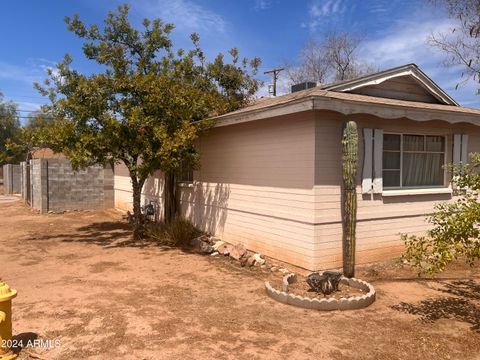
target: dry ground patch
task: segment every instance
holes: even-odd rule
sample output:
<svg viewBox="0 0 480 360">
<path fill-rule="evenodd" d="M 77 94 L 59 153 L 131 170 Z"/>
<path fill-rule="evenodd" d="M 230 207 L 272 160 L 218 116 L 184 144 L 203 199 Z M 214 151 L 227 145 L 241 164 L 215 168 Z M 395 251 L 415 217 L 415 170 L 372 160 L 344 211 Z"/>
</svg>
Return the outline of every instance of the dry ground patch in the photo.
<svg viewBox="0 0 480 360">
<path fill-rule="evenodd" d="M 480 352 L 480 271 L 460 265 L 454 266 L 438 280 L 418 280 L 410 270 L 392 262 L 362 267 L 357 275 L 373 284 L 378 292 L 377 302 L 365 310 L 325 313 L 305 310 L 277 303 L 265 295 L 263 282 L 272 275 L 263 271 L 241 268 L 227 260 L 161 248 L 147 243 L 135 244 L 130 239 L 128 227 L 114 211 L 69 213 L 61 215 L 42 215 L 34 213 L 17 201 L 0 203 L 0 276 L 19 292 L 13 307 L 14 333 L 20 338 L 59 339 L 62 346 L 51 349 L 31 348 L 20 351 L 20 359 L 27 359 L 35 353 L 46 359 L 245 359 L 478 359 Z"/>
</svg>

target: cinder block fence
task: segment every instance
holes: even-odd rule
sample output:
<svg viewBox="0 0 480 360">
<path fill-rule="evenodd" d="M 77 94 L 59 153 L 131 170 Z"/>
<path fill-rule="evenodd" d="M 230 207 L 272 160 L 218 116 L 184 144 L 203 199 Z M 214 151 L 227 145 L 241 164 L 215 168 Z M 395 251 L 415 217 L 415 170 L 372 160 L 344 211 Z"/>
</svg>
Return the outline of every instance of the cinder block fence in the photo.
<svg viewBox="0 0 480 360">
<path fill-rule="evenodd" d="M 22 197 L 35 209 L 39 210 L 43 213 L 50 211 L 54 211 L 98 209 L 114 208 L 113 175 L 113 169 L 109 166 L 90 166 L 84 170 L 74 171 L 67 159 L 34 159 L 22 164 Z"/>
<path fill-rule="evenodd" d="M 15 194 L 21 192 L 21 176 L 20 165 L 9 164 L 5 164 L 3 167 L 3 176 L 4 194 Z"/>
</svg>

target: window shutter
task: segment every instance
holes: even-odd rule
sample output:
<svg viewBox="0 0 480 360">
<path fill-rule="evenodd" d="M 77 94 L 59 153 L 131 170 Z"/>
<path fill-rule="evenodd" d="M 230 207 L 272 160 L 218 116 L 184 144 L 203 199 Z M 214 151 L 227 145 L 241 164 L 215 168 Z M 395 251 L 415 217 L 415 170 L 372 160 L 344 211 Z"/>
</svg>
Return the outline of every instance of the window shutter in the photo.
<svg viewBox="0 0 480 360">
<path fill-rule="evenodd" d="M 364 148 L 364 158 L 362 178 L 362 194 L 370 193 L 372 189 L 372 176 L 373 166 L 372 162 L 373 158 L 373 130 L 369 128 L 363 128 Z"/>
<path fill-rule="evenodd" d="M 382 193 L 383 187 L 383 129 L 374 129 L 374 139 L 373 162 L 373 193 Z"/>
<path fill-rule="evenodd" d="M 460 161 L 465 164 L 469 163 L 468 162 L 468 135 L 464 134 L 463 136 L 462 134 L 462 141 L 461 154 Z"/>
<path fill-rule="evenodd" d="M 453 149 L 453 163 L 456 164 L 460 163 L 461 159 L 461 143 L 462 135 L 458 134 L 454 134 Z"/>
<path fill-rule="evenodd" d="M 464 163 L 468 163 L 468 135 L 454 134 L 453 149 L 453 163 L 456 164 L 460 163 L 460 162 Z"/>
</svg>

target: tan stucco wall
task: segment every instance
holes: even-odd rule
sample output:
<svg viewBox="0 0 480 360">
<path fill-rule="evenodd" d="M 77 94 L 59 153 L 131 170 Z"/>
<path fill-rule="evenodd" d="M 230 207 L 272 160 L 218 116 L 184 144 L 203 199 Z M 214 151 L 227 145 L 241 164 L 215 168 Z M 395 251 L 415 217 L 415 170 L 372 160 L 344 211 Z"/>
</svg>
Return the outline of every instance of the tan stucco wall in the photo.
<svg viewBox="0 0 480 360">
<path fill-rule="evenodd" d="M 347 118 L 337 113 L 317 110 L 279 117 L 214 128 L 198 142 L 201 158 L 201 169 L 194 172 L 194 186 L 181 188 L 181 212 L 200 227 L 230 242 L 243 242 L 250 249 L 308 269 L 322 269 L 342 266 L 341 181 L 341 136 L 342 124 Z M 391 258 L 400 254 L 403 248 L 399 233 L 420 233 L 426 230 L 425 214 L 430 213 L 436 202 L 450 199 L 450 195 L 424 195 L 393 197 L 362 196 L 360 186 L 363 161 L 363 146 L 362 131 L 363 127 L 380 128 L 389 131 L 447 135 L 447 160 L 452 161 L 452 133 L 469 133 L 469 151 L 480 151 L 480 130 L 471 125 L 451 125 L 442 121 L 417 122 L 406 119 L 381 119 L 368 115 L 354 115 L 347 117 L 358 122 L 360 155 L 357 180 L 358 188 L 357 263 L 363 263 Z M 125 167 L 119 164 L 115 170 L 115 201 L 117 209 L 131 209 L 131 186 Z M 161 204 L 163 180 L 161 172 L 149 179 L 144 189 L 142 203 L 155 198 Z"/>
</svg>

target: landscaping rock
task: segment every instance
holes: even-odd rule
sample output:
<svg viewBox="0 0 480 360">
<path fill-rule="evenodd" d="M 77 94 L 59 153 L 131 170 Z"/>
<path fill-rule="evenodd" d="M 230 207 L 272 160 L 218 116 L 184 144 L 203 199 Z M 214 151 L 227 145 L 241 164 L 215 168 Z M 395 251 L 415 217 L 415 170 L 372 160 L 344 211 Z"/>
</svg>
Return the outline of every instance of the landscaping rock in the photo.
<svg viewBox="0 0 480 360">
<path fill-rule="evenodd" d="M 197 242 L 199 241 L 208 242 L 209 238 L 207 235 L 200 235 L 202 236 L 198 236 L 198 237 L 193 239 L 193 241 Z"/>
<path fill-rule="evenodd" d="M 225 256 L 228 256 L 233 249 L 233 246 L 230 244 L 225 243 L 218 247 L 217 251 L 221 254 Z"/>
<path fill-rule="evenodd" d="M 245 256 L 240 259 L 240 263 L 242 267 L 246 266 L 249 258 L 248 256 Z"/>
<path fill-rule="evenodd" d="M 215 250 L 219 250 L 217 249 L 224 244 L 225 244 L 225 242 L 221 240 L 218 240 L 214 242 L 213 247 Z M 212 240 L 215 239 L 217 238 L 212 238 Z"/>
<path fill-rule="evenodd" d="M 210 254 L 214 252 L 214 248 L 209 244 L 207 242 L 203 242 L 203 240 L 200 244 L 199 251 L 204 254 Z"/>
<path fill-rule="evenodd" d="M 247 264 L 249 267 L 253 267 L 251 266 L 255 265 L 255 260 L 254 256 L 250 256 L 252 257 L 248 257 L 247 262 Z"/>
<path fill-rule="evenodd" d="M 189 245 L 198 250 L 200 249 L 200 246 L 203 241 L 202 236 L 199 237 L 191 239 Z"/>
<path fill-rule="evenodd" d="M 247 251 L 245 246 L 243 244 L 239 243 L 232 247 L 229 256 L 236 260 L 239 260 L 246 255 Z"/>
<path fill-rule="evenodd" d="M 266 259 L 262 258 L 262 255 L 258 253 L 257 253 L 253 255 L 254 261 L 255 259 L 255 264 L 260 265 L 261 265 L 265 264 L 265 260 Z"/>
<path fill-rule="evenodd" d="M 207 235 L 206 236 L 206 240 L 205 240 L 208 244 L 213 245 L 214 245 L 215 242 L 211 236 Z"/>
</svg>

